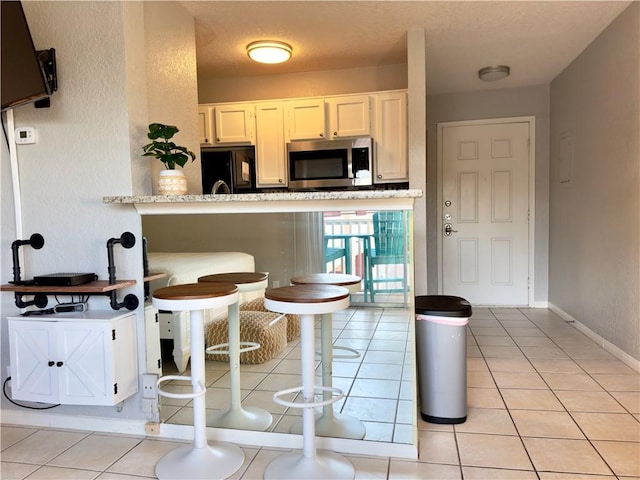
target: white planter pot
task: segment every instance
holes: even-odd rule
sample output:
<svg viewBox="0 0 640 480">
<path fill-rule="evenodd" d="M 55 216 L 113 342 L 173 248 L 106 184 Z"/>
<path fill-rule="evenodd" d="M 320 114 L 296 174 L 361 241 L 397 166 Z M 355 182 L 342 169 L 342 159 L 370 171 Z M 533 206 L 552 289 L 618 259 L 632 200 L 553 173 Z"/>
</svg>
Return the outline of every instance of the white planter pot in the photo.
<svg viewBox="0 0 640 480">
<path fill-rule="evenodd" d="M 184 195 L 187 191 L 187 180 L 182 170 L 161 170 L 158 182 L 158 195 Z"/>
</svg>

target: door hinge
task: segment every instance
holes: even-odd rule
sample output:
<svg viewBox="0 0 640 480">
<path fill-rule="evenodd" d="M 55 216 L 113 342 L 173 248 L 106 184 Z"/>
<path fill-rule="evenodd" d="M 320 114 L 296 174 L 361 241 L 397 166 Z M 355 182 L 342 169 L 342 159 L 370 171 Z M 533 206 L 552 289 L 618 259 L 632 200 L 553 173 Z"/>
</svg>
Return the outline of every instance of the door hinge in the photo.
<svg viewBox="0 0 640 480">
<path fill-rule="evenodd" d="M 112 329 L 112 340 L 115 341 L 116 339 L 116 330 L 114 329 Z"/>
<path fill-rule="evenodd" d="M 157 361 L 158 367 L 160 370 L 162 367 L 162 360 L 160 357 Z"/>
<path fill-rule="evenodd" d="M 115 396 L 118 392 L 118 384 L 116 383 L 114 383 L 114 394 Z"/>
<path fill-rule="evenodd" d="M 155 323 L 159 323 L 159 313 L 155 313 Z"/>
</svg>

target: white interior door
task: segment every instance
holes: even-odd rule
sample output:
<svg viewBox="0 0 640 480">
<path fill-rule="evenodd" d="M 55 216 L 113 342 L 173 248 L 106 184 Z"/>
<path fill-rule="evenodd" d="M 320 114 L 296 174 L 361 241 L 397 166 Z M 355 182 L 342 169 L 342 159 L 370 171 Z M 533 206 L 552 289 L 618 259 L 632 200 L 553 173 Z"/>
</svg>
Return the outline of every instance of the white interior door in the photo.
<svg viewBox="0 0 640 480">
<path fill-rule="evenodd" d="M 475 305 L 498 305 L 521 306 L 529 304 L 529 168 L 530 122 L 488 123 L 442 126 L 440 138 L 442 170 L 441 225 L 441 289 L 443 294 L 461 296 Z"/>
</svg>

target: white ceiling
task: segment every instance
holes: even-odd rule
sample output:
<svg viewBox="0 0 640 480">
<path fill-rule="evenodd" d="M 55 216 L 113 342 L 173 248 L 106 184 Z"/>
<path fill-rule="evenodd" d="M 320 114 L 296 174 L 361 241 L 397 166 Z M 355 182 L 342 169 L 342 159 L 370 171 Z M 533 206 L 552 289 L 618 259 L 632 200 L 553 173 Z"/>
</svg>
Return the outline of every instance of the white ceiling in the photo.
<svg viewBox="0 0 640 480">
<path fill-rule="evenodd" d="M 481 1 L 220 1 L 179 1 L 196 19 L 196 34 L 198 75 L 209 77 L 239 77 L 401 64 L 406 63 L 407 30 L 424 29 L 426 33 L 427 53 L 427 89 L 430 94 L 548 84 L 621 12 L 629 5 L 631 1 Z M 262 39 L 283 40 L 293 46 L 293 59 L 287 63 L 279 65 L 260 65 L 250 61 L 244 49 L 249 42 Z M 480 82 L 476 73 L 482 66 L 504 64 L 511 66 L 511 77 L 492 83 Z"/>
</svg>

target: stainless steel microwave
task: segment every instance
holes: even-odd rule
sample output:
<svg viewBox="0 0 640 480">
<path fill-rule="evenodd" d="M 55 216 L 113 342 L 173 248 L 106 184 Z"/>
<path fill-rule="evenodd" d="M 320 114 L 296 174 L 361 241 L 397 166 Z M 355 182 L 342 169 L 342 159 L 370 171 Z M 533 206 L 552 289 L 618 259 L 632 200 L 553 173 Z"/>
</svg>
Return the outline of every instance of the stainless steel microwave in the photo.
<svg viewBox="0 0 640 480">
<path fill-rule="evenodd" d="M 373 141 L 369 136 L 344 140 L 298 141 L 287 143 L 287 149 L 289 173 L 289 188 L 299 189 L 332 188 L 362 186 L 372 185 L 372 173 Z"/>
</svg>

